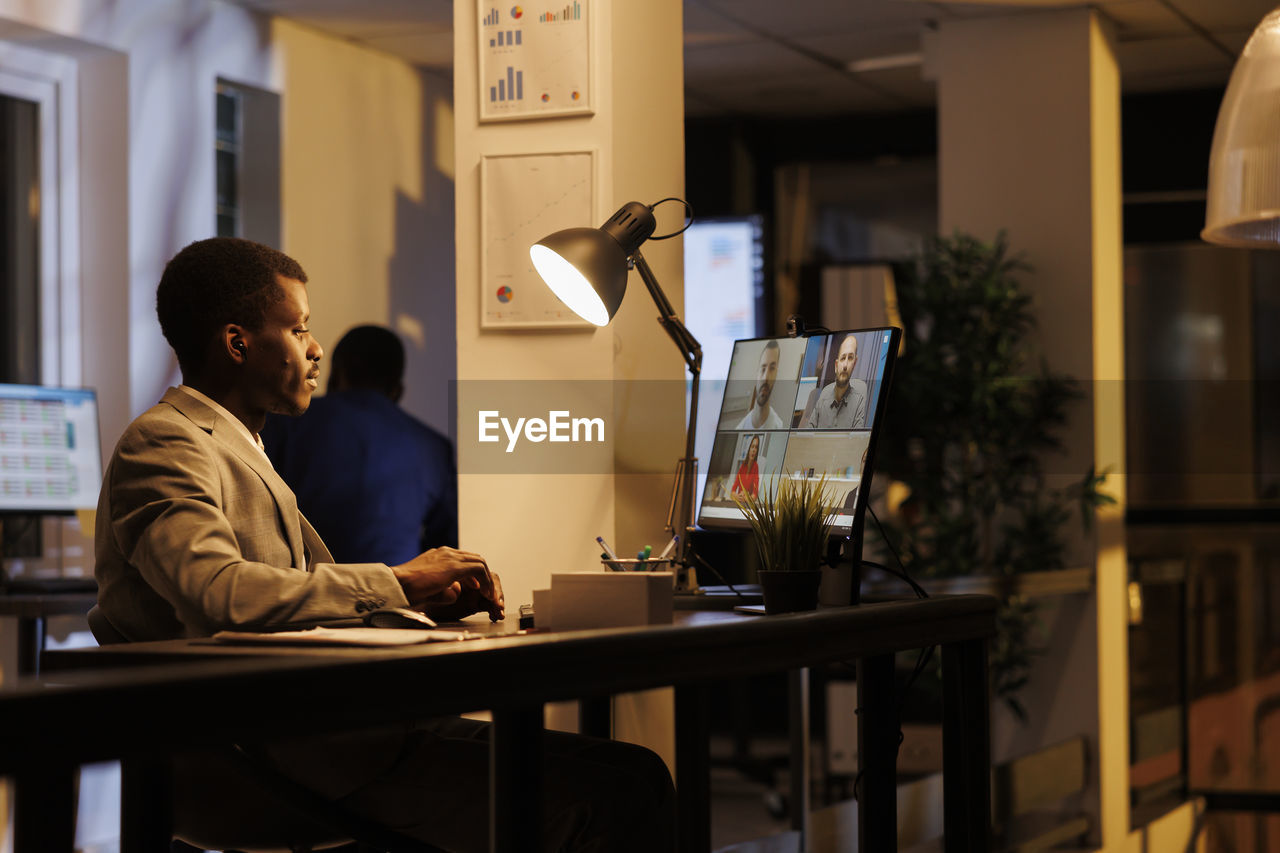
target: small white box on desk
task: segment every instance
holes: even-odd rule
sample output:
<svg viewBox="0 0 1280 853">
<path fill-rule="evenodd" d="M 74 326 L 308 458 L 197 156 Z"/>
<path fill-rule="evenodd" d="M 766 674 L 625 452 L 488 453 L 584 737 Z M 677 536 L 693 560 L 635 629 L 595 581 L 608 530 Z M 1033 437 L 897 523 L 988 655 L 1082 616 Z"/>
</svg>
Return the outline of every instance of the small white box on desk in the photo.
<svg viewBox="0 0 1280 853">
<path fill-rule="evenodd" d="M 543 622 L 542 614 L 535 603 L 535 625 L 556 630 L 568 630 L 672 623 L 673 610 L 673 575 L 668 572 L 607 572 L 556 573 L 552 575 L 551 594 L 552 620 L 550 626 Z"/>
</svg>

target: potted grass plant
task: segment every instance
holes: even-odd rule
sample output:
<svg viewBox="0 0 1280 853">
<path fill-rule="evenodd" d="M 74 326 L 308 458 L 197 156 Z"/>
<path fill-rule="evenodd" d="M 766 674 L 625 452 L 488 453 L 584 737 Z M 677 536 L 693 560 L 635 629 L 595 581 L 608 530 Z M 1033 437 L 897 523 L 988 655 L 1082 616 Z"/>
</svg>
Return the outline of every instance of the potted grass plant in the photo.
<svg viewBox="0 0 1280 853">
<path fill-rule="evenodd" d="M 758 493 L 743 491 L 734 494 L 734 499 L 750 523 L 763 567 L 759 573 L 766 613 L 781 613 L 816 609 L 821 576 L 820 565 L 834 520 L 834 511 L 824 476 L 818 479 L 782 477 L 776 481 L 776 489 L 761 488 Z"/>
</svg>

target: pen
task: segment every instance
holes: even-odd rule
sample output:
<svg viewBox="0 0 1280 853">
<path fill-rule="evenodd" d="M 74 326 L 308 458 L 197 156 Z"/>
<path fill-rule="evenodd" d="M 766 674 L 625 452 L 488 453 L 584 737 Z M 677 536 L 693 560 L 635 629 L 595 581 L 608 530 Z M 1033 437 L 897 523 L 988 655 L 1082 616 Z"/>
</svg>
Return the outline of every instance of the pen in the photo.
<svg viewBox="0 0 1280 853">
<path fill-rule="evenodd" d="M 596 540 L 610 560 L 618 560 L 617 555 L 601 536 L 597 536 Z"/>
<path fill-rule="evenodd" d="M 658 557 L 659 560 L 664 560 L 669 557 L 679 542 L 679 534 L 673 536 L 671 540 Z"/>
</svg>

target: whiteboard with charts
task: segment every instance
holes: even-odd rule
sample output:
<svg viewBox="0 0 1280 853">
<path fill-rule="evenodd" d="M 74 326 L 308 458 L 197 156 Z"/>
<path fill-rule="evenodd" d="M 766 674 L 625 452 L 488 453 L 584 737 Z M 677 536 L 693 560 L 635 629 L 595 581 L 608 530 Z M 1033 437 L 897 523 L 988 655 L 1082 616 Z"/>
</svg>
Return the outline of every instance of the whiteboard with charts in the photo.
<svg viewBox="0 0 1280 853">
<path fill-rule="evenodd" d="M 528 254 L 531 245 L 552 233 L 571 227 L 594 227 L 599 224 L 594 203 L 594 153 L 589 151 L 483 156 L 481 167 L 481 328 L 596 328 L 566 307 L 548 288 L 534 268 Z"/>
<path fill-rule="evenodd" d="M 591 45 L 589 15 L 590 0 L 548 0 L 534 4 L 514 4 L 477 0 L 479 44 L 479 117 L 481 121 L 511 120 L 591 113 Z"/>
</svg>

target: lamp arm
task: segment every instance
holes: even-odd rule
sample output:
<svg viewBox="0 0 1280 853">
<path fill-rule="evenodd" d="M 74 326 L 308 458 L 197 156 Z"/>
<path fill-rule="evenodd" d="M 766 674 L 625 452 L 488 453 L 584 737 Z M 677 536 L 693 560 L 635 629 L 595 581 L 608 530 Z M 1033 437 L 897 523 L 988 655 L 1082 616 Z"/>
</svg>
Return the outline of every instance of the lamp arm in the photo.
<svg viewBox="0 0 1280 853">
<path fill-rule="evenodd" d="M 680 319 L 641 253 L 637 250 L 630 257 L 660 312 L 659 320 L 680 350 L 688 368 L 695 378 L 700 372 L 702 353 L 700 345 Z"/>
<path fill-rule="evenodd" d="M 659 321 L 680 351 L 691 374 L 690 410 L 686 432 L 685 453 L 678 466 L 675 488 L 678 510 L 674 517 L 670 517 L 672 532 L 681 534 L 677 589 L 688 590 L 697 586 L 692 574 L 692 545 L 690 531 L 694 525 L 694 493 L 696 482 L 696 461 L 695 448 L 699 387 L 702 353 L 700 344 L 679 318 L 641 253 L 637 250 L 630 257 L 660 312 Z"/>
</svg>

